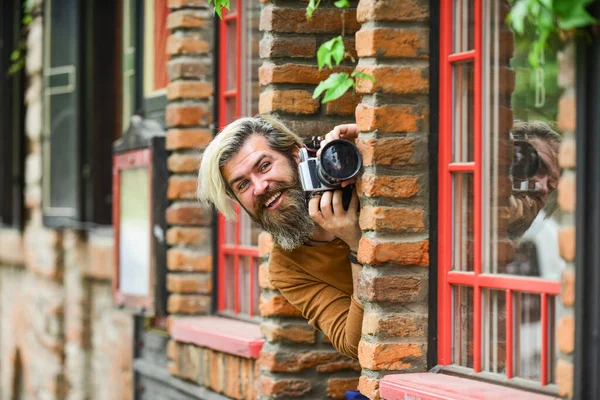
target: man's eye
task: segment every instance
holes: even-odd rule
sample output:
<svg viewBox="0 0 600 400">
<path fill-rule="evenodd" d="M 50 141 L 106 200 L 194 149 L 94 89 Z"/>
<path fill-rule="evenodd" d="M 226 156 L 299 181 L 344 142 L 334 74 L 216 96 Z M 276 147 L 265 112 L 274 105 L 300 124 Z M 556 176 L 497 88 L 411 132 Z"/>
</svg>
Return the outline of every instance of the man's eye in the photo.
<svg viewBox="0 0 600 400">
<path fill-rule="evenodd" d="M 242 191 L 247 187 L 248 183 L 248 181 L 244 181 L 240 183 L 237 188 L 238 192 Z"/>
<path fill-rule="evenodd" d="M 260 167 L 260 171 L 266 171 L 269 167 L 271 164 L 270 162 L 267 162 L 263 163 Z"/>
</svg>

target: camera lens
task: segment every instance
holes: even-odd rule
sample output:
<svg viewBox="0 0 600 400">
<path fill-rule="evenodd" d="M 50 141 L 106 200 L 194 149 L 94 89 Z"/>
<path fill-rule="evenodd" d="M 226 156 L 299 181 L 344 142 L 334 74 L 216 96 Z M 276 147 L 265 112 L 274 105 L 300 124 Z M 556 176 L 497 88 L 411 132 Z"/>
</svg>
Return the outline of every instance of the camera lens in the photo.
<svg viewBox="0 0 600 400">
<path fill-rule="evenodd" d="M 519 140 L 514 142 L 514 154 L 512 168 L 512 174 L 514 178 L 521 180 L 525 180 L 533 178 L 538 172 L 540 164 L 539 156 L 535 148 L 528 142 Z"/>
<path fill-rule="evenodd" d="M 322 149 L 320 157 L 320 164 L 319 177 L 325 180 L 325 183 L 334 184 L 354 177 L 359 171 L 362 165 L 362 160 L 359 152 L 356 146 L 352 143 L 343 139 L 339 139 L 330 142 Z"/>
</svg>

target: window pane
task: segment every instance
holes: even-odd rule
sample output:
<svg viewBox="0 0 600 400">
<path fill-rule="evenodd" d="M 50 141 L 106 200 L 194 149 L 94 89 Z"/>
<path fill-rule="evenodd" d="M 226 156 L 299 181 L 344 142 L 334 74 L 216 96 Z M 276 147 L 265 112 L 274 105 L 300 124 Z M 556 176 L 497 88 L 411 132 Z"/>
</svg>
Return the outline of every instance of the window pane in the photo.
<svg viewBox="0 0 600 400">
<path fill-rule="evenodd" d="M 453 290 L 453 363 L 462 366 L 473 368 L 473 288 L 467 287 L 456 286 Z"/>
<path fill-rule="evenodd" d="M 539 67 L 532 67 L 528 60 L 529 52 L 537 35 L 536 26 L 526 23 L 524 35 L 513 33 L 505 23 L 508 6 L 501 0 L 486 2 L 486 16 L 483 24 L 484 52 L 484 69 L 482 74 L 484 87 L 483 140 L 483 199 L 484 242 L 482 246 L 485 272 L 533 276 L 549 280 L 558 280 L 564 265 L 558 253 L 558 216 L 556 204 L 556 189 L 560 174 L 558 151 L 562 137 L 556 126 L 559 99 L 563 91 L 557 84 L 557 55 L 562 45 L 557 35 L 552 35 L 538 61 Z"/>
<path fill-rule="evenodd" d="M 237 97 L 233 96 L 234 97 L 228 97 L 226 100 L 226 120 L 224 123 L 222 127 L 223 127 L 229 123 L 234 121 L 237 117 Z"/>
<path fill-rule="evenodd" d="M 227 59 L 226 68 L 227 74 L 226 90 L 236 90 L 237 86 L 237 71 L 239 64 L 237 49 L 238 44 L 237 41 L 237 24 L 236 20 L 227 21 L 226 36 L 227 50 L 226 55 Z M 228 121 L 232 121 L 234 119 L 228 119 Z"/>
<path fill-rule="evenodd" d="M 252 116 L 258 114 L 258 103 L 260 91 L 260 86 L 258 76 L 258 70 L 263 61 L 259 55 L 259 43 L 262 37 L 262 32 L 259 31 L 259 25 L 261 9 L 259 0 L 250 0 L 243 3 L 244 11 L 244 17 L 242 23 L 243 46 L 242 48 L 244 64 L 242 68 L 242 114 L 246 116 Z"/>
<path fill-rule="evenodd" d="M 240 310 L 241 314 L 249 315 L 250 311 L 250 293 L 251 295 L 250 286 L 251 279 L 250 268 L 250 262 L 248 257 L 240 257 L 239 278 L 239 288 Z"/>
<path fill-rule="evenodd" d="M 506 295 L 504 291 L 490 290 L 486 289 L 482 291 L 483 293 L 483 323 L 482 327 L 483 335 L 483 370 L 496 373 L 506 373 L 506 340 L 507 336 L 506 305 Z"/>
<path fill-rule="evenodd" d="M 259 302 L 261 290 L 259 283 L 259 271 L 261 263 L 260 258 L 256 257 L 254 260 L 254 275 L 252 279 L 254 279 L 253 305 L 253 311 L 254 315 L 259 315 Z"/>
<path fill-rule="evenodd" d="M 474 265 L 473 220 L 473 181 L 472 174 L 468 173 L 456 173 L 453 178 L 453 244 L 452 248 L 453 256 L 453 269 L 461 271 L 474 271 Z"/>
<path fill-rule="evenodd" d="M 223 286 L 225 290 L 225 310 L 231 311 L 235 311 L 235 260 L 234 256 L 227 255 L 225 258 L 225 277 Z"/>
<path fill-rule="evenodd" d="M 453 84 L 454 88 L 453 123 L 453 162 L 462 162 L 473 161 L 474 131 L 474 88 L 473 63 L 459 63 L 454 68 L 454 79 Z"/>
<path fill-rule="evenodd" d="M 541 307 L 540 295 L 525 293 L 515 294 L 514 302 L 515 306 L 515 375 L 534 380 L 540 380 L 541 345 L 542 343 Z"/>
<path fill-rule="evenodd" d="M 473 0 L 455 0 L 453 9 L 454 17 L 453 28 L 454 26 L 453 49 L 454 53 L 472 50 L 474 47 L 474 24 L 475 20 Z"/>
</svg>

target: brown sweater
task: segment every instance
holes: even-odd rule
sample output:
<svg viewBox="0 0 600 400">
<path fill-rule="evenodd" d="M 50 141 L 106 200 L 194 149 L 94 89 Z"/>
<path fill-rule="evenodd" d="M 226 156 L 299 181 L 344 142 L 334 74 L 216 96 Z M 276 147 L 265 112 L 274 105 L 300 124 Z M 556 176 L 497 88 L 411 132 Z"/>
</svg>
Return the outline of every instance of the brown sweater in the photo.
<svg viewBox="0 0 600 400">
<path fill-rule="evenodd" d="M 353 358 L 358 359 L 358 344 L 361 336 L 363 313 L 362 305 L 352 296 L 353 290 L 351 264 L 348 259 L 349 247 L 338 238 L 322 246 L 303 246 L 291 252 L 285 251 L 276 245 L 271 252 L 269 263 L 270 280 L 290 303 L 300 310 L 304 318 L 308 319 L 309 323 L 327 335 L 337 350 Z"/>
</svg>

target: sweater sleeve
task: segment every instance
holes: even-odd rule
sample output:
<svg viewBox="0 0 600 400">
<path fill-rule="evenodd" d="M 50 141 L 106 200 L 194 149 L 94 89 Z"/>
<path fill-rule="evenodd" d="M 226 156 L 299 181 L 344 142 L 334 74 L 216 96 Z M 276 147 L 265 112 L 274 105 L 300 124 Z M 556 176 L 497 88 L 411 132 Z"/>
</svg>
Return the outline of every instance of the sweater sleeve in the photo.
<svg viewBox="0 0 600 400">
<path fill-rule="evenodd" d="M 290 303 L 300 310 L 304 318 L 308 319 L 309 323 L 317 329 L 321 330 L 330 340 L 335 348 L 342 353 L 356 359 L 358 358 L 358 345 L 361 335 L 363 315 L 363 308 L 353 297 L 301 271 L 289 267 L 284 268 L 271 266 L 271 280 L 274 285 Z"/>
</svg>

